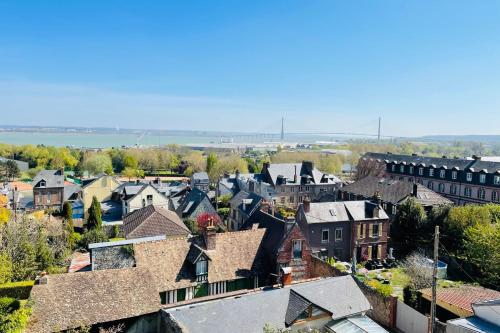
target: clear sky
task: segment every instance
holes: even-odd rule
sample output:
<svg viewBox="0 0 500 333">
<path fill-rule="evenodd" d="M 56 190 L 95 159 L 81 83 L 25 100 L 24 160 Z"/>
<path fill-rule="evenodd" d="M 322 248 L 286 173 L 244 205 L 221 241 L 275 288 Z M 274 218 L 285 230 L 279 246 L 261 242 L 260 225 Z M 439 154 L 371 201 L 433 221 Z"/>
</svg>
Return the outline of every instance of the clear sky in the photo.
<svg viewBox="0 0 500 333">
<path fill-rule="evenodd" d="M 285 115 L 287 132 L 331 131 L 376 132 L 378 115 L 383 117 L 383 133 L 390 135 L 458 134 L 500 134 L 500 1 L 419 0 L 321 1 L 311 0 L 253 1 L 107 1 L 34 1 L 0 0 L 0 123 L 22 125 L 104 126 L 109 127 L 249 131 L 279 132 L 279 118 Z"/>
</svg>

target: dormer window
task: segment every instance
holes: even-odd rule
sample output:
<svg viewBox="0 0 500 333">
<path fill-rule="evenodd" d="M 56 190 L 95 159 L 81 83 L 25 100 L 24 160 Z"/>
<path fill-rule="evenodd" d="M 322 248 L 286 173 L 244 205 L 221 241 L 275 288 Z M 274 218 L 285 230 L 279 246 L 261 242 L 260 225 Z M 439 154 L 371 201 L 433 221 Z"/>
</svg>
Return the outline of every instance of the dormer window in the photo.
<svg viewBox="0 0 500 333">
<path fill-rule="evenodd" d="M 205 275 L 208 273 L 208 261 L 203 259 L 196 262 L 196 276 Z"/>
<path fill-rule="evenodd" d="M 472 182 L 472 174 L 471 172 L 467 172 L 466 175 L 466 180 L 470 182 L 471 180 Z"/>
<path fill-rule="evenodd" d="M 41 180 L 39 183 L 39 187 L 46 187 L 46 181 L 45 180 Z"/>
<path fill-rule="evenodd" d="M 495 174 L 493 182 L 495 186 L 496 185 L 500 185 L 500 176 L 496 175 Z"/>
<path fill-rule="evenodd" d="M 404 173 L 405 169 L 404 165 L 401 165 L 400 168 L 400 172 L 403 173 Z"/>
<path fill-rule="evenodd" d="M 480 175 L 479 179 L 480 183 L 485 183 L 486 181 L 486 174 L 480 174 Z"/>
<path fill-rule="evenodd" d="M 394 172 L 395 172 L 396 168 L 397 167 L 393 164 L 392 166 L 391 164 L 391 171 Z"/>
<path fill-rule="evenodd" d="M 452 171 L 452 179 L 455 180 L 457 179 L 457 171 Z"/>
<path fill-rule="evenodd" d="M 434 176 L 434 169 L 433 168 L 429 168 L 429 176 L 432 177 Z"/>
<path fill-rule="evenodd" d="M 294 240 L 292 241 L 293 253 L 293 259 L 301 259 L 302 257 L 302 240 Z"/>
<path fill-rule="evenodd" d="M 420 167 L 418 171 L 420 176 L 423 176 L 424 172 L 424 168 L 422 167 Z"/>
<path fill-rule="evenodd" d="M 440 169 L 440 178 L 443 178 L 444 179 L 446 174 L 446 170 L 442 169 L 441 171 Z"/>
<path fill-rule="evenodd" d="M 414 170 L 414 168 L 415 167 L 411 166 L 409 168 L 409 173 L 412 174 L 413 174 Z"/>
</svg>

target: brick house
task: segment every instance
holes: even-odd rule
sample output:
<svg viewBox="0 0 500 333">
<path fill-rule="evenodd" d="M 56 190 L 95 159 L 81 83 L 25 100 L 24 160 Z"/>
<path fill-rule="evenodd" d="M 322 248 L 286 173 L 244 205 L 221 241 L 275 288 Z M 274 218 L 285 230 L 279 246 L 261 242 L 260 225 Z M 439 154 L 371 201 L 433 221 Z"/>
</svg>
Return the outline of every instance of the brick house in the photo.
<svg viewBox="0 0 500 333">
<path fill-rule="evenodd" d="M 314 253 L 322 258 L 333 257 L 337 260 L 351 261 L 355 254 L 358 262 L 373 259 L 385 259 L 387 255 L 387 245 L 389 226 L 389 217 L 378 203 L 363 200 L 358 201 L 312 203 L 305 201 L 297 210 L 296 219 Z"/>
<path fill-rule="evenodd" d="M 49 207 L 57 210 L 61 210 L 64 202 L 68 201 L 72 202 L 78 200 L 80 196 L 80 186 L 72 183 L 65 183 L 64 171 L 62 169 L 58 170 L 41 170 L 34 178 L 32 182 L 33 190 L 33 199 L 35 208 L 45 208 Z"/>
</svg>

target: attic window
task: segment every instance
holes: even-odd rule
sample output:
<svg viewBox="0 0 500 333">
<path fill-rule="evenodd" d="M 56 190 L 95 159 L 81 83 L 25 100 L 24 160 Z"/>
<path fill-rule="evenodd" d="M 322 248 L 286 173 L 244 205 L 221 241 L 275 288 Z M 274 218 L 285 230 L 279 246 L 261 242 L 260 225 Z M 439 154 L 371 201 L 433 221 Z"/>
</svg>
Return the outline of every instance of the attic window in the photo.
<svg viewBox="0 0 500 333">
<path fill-rule="evenodd" d="M 41 180 L 39 184 L 39 187 L 46 187 L 46 181 L 45 180 Z"/>
<path fill-rule="evenodd" d="M 196 275 L 202 275 L 207 274 L 208 270 L 208 268 L 207 261 L 202 259 L 197 262 L 196 263 Z"/>
</svg>

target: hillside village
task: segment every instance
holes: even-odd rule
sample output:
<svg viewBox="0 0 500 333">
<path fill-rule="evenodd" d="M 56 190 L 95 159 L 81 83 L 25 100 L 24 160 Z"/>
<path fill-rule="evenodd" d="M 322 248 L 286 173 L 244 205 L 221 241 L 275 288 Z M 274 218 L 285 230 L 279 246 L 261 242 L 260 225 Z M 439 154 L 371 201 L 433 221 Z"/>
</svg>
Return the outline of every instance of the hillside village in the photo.
<svg viewBox="0 0 500 333">
<path fill-rule="evenodd" d="M 336 174 L 322 170 L 311 159 L 295 163 L 262 162 L 252 171 L 229 167 L 213 176 L 219 155 L 209 152 L 198 155 L 205 160 L 204 169 L 193 170 L 190 176 L 179 174 L 148 176 L 138 171 L 137 161 L 125 152 L 125 166 L 118 172 L 93 168 L 78 176 L 66 168 L 38 170 L 29 181 L 22 179 L 30 167 L 22 160 L 4 160 L 2 165 L 6 171 L 2 188 L 0 239 L 0 330 L 10 333 L 22 328 L 27 332 L 235 332 L 427 332 L 432 299 L 433 243 L 435 227 L 439 227 L 439 259 L 437 263 L 436 326 L 439 332 L 494 332 L 500 330 L 500 302 L 499 217 L 500 163 L 476 156 L 470 159 L 374 153 L 360 155 L 356 174 Z"/>
</svg>

